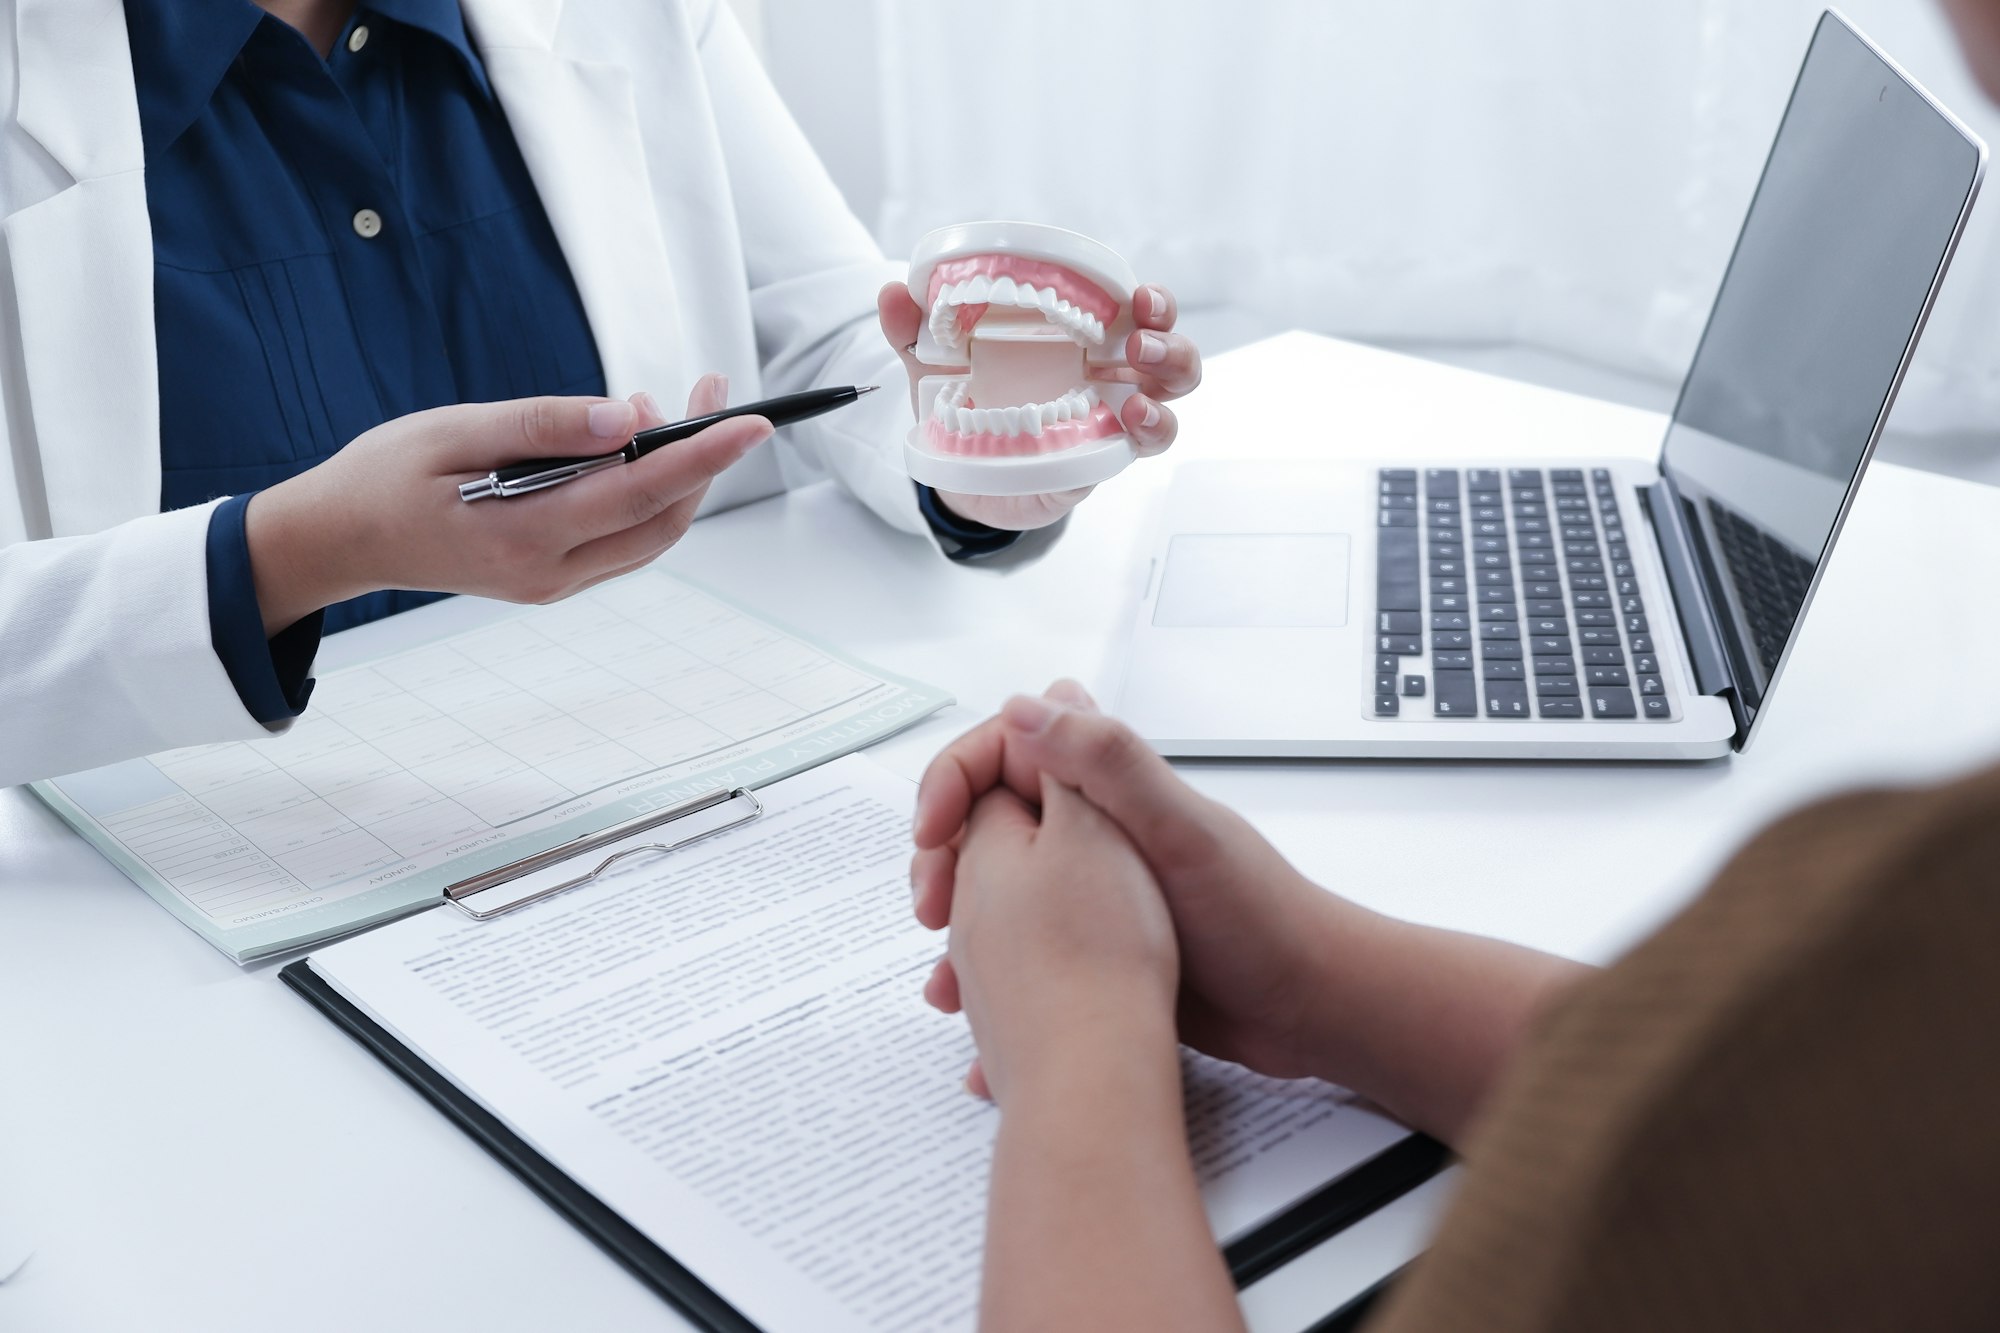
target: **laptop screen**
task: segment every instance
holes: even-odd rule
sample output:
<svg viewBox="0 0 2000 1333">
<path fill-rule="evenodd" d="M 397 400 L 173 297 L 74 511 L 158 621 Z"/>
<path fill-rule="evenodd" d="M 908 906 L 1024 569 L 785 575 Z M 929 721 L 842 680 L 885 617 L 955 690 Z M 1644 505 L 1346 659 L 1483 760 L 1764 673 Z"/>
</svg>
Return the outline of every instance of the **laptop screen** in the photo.
<svg viewBox="0 0 2000 1333">
<path fill-rule="evenodd" d="M 1747 715 L 1752 717 L 1774 679 L 1854 481 L 1878 432 L 1983 169 L 1984 148 L 1831 12 L 1819 25 L 1675 410 L 1663 451 L 1662 470 L 1673 480 Z"/>
</svg>

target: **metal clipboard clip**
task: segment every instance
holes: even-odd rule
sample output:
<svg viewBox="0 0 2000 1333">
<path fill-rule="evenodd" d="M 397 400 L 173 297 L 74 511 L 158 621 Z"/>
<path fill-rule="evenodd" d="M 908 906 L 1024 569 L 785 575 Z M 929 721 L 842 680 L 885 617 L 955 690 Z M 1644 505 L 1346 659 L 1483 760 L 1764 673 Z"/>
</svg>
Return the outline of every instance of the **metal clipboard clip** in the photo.
<svg viewBox="0 0 2000 1333">
<path fill-rule="evenodd" d="M 764 814 L 764 808 L 754 793 L 744 787 L 711 792 L 597 833 L 589 834 L 449 885 L 444 891 L 444 899 L 474 920 L 489 920 L 594 881 L 619 862 L 635 856 L 665 854 L 751 822 Z M 625 848 L 605 858 L 591 870 L 486 910 L 468 904 L 466 899 L 635 836 L 732 803 L 741 805 L 741 813 L 720 823 L 701 819 L 681 837 Z"/>
</svg>

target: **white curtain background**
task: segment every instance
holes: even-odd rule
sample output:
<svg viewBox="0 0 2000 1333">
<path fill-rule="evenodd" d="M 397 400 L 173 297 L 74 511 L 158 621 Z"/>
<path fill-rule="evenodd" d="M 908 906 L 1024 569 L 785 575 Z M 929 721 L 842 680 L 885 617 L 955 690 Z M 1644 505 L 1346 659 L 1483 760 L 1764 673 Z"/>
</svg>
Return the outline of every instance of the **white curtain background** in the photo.
<svg viewBox="0 0 2000 1333">
<path fill-rule="evenodd" d="M 991 215 L 1049 220 L 1102 238 L 1194 307 L 1239 307 L 1271 327 L 1301 327 L 1370 341 L 1520 344 L 1667 384 L 1685 369 L 1821 6 L 1803 0 L 1530 0 L 1516 5 L 1475 0 L 1007 0 L 760 0 L 763 33 L 775 77 L 861 212 L 893 255 L 933 225 Z M 1991 432 L 2000 420 L 2000 205 L 1993 197 L 1976 214 L 1896 414 L 1898 432 Z M 1853 0 L 1844 11 L 1988 139 L 2000 144 L 2000 117 L 1975 89 L 1931 0 Z"/>
</svg>

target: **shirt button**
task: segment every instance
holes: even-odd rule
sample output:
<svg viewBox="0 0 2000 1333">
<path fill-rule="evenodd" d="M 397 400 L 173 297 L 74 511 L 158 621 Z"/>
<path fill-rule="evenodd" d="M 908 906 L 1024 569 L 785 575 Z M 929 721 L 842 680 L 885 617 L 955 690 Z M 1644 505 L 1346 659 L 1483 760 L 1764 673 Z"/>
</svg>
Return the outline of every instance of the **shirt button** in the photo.
<svg viewBox="0 0 2000 1333">
<path fill-rule="evenodd" d="M 383 225 L 380 215 L 374 210 L 364 208 L 355 213 L 352 219 L 352 227 L 356 234 L 364 239 L 372 239 L 380 233 Z"/>
<path fill-rule="evenodd" d="M 356 25 L 352 30 L 348 38 L 346 45 L 350 53 L 359 53 L 367 43 L 370 35 L 368 27 L 364 25 Z"/>
</svg>

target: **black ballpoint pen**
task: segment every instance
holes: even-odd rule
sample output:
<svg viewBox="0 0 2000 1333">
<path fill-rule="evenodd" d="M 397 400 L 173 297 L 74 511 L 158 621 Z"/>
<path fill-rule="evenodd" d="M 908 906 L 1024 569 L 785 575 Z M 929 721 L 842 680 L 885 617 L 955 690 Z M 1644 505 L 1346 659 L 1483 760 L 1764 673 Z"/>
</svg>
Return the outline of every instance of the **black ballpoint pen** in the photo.
<svg viewBox="0 0 2000 1333">
<path fill-rule="evenodd" d="M 763 416 L 778 428 L 836 409 L 874 391 L 878 386 L 847 386 L 812 390 L 748 404 L 638 432 L 622 449 L 606 455 L 528 460 L 506 466 L 458 486 L 461 501 L 519 495 L 557 485 L 599 470 L 632 462 L 658 448 L 684 440 L 719 422 L 742 416 Z"/>
</svg>

